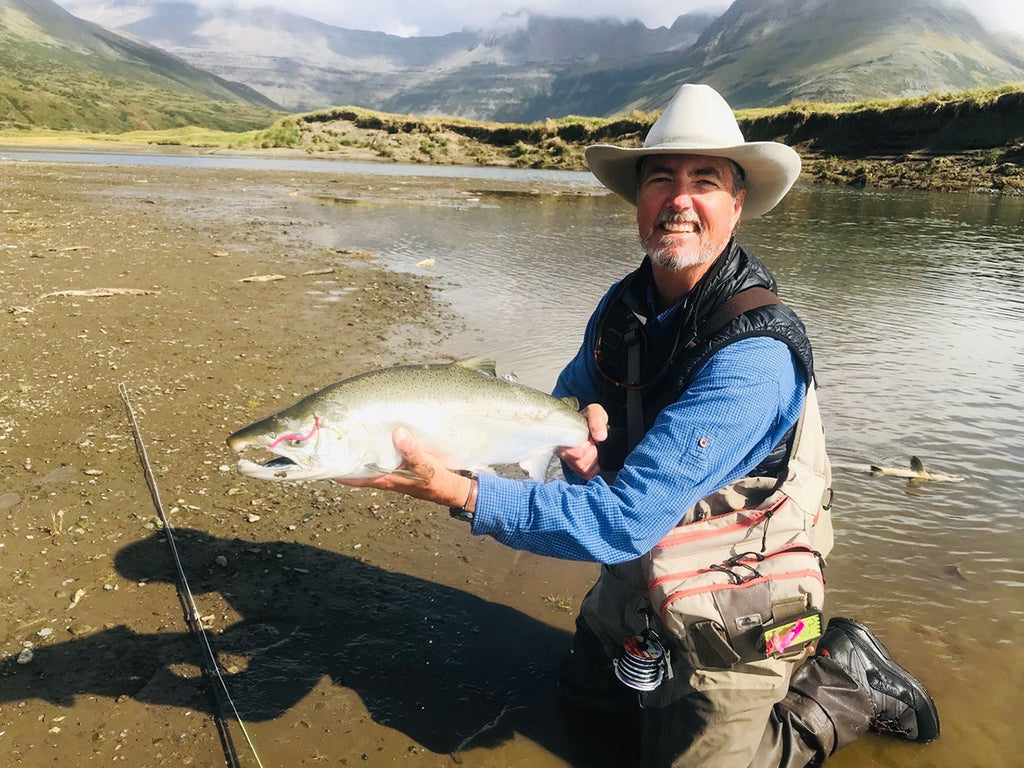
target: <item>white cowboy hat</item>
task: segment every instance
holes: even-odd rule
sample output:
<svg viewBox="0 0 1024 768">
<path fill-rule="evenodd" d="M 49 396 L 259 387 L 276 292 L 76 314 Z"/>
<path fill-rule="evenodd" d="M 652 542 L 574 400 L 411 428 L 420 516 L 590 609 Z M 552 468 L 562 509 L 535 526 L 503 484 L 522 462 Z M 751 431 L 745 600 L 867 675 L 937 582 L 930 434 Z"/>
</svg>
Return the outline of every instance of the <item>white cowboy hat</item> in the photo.
<svg viewBox="0 0 1024 768">
<path fill-rule="evenodd" d="M 644 156 L 660 154 L 692 154 L 725 157 L 738 163 L 744 170 L 746 191 L 742 214 L 743 218 L 753 218 L 770 210 L 782 199 L 799 176 L 801 163 L 798 153 L 789 146 L 776 142 L 746 142 L 730 107 L 720 94 L 708 85 L 684 84 L 679 90 L 651 128 L 641 148 L 627 148 L 603 144 L 588 146 L 585 152 L 587 164 L 599 181 L 635 206 L 639 182 L 637 161 Z"/>
</svg>

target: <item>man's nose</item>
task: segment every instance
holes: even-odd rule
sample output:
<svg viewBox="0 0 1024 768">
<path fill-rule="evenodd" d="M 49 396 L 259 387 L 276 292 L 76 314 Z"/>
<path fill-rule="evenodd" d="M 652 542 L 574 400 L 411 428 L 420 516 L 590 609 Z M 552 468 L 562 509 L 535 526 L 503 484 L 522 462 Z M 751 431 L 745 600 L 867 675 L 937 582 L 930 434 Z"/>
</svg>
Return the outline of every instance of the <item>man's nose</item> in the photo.
<svg viewBox="0 0 1024 768">
<path fill-rule="evenodd" d="M 692 195 L 686 187 L 680 185 L 673 190 L 669 198 L 669 204 L 676 210 L 686 210 L 693 208 L 693 202 Z"/>
</svg>

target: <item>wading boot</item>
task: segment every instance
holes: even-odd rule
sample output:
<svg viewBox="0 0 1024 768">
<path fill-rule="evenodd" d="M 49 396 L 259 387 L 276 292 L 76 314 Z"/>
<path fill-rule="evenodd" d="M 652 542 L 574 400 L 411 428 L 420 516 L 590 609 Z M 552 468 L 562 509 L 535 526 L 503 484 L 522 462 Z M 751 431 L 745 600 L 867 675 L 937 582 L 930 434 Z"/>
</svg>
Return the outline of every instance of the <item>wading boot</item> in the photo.
<svg viewBox="0 0 1024 768">
<path fill-rule="evenodd" d="M 892 660 L 884 645 L 864 626 L 848 618 L 836 617 L 829 621 L 826 631 L 818 643 L 818 654 L 826 656 L 838 663 L 869 695 L 873 711 L 870 728 L 880 733 L 893 735 L 913 741 L 928 742 L 939 736 L 938 715 L 932 698 L 922 684 Z"/>
</svg>

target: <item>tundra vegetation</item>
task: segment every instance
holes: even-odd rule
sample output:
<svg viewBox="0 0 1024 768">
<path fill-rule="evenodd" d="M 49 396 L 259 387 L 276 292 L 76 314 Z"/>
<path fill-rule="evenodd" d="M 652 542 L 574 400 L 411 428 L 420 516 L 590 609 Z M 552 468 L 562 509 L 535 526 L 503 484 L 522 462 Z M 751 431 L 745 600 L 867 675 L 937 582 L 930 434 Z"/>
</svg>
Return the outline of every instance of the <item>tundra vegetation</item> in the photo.
<svg viewBox="0 0 1024 768">
<path fill-rule="evenodd" d="M 778 140 L 796 147 L 804 159 L 806 176 L 822 182 L 862 186 L 900 187 L 1024 194 L 1024 86 L 1008 86 L 894 100 L 851 103 L 793 103 L 783 107 L 742 110 L 736 113 L 747 140 Z M 584 170 L 583 149 L 589 144 L 600 142 L 639 146 L 658 112 L 640 112 L 609 118 L 571 116 L 526 124 L 486 122 L 451 117 L 398 115 L 353 107 L 338 107 L 309 113 L 280 116 L 266 128 L 237 132 L 191 126 L 115 133 L 53 130 L 0 124 L 0 143 L 43 145 L 92 145 L 107 144 L 190 147 L 211 150 L 274 150 L 318 156 L 391 162 L 496 166 Z"/>
</svg>

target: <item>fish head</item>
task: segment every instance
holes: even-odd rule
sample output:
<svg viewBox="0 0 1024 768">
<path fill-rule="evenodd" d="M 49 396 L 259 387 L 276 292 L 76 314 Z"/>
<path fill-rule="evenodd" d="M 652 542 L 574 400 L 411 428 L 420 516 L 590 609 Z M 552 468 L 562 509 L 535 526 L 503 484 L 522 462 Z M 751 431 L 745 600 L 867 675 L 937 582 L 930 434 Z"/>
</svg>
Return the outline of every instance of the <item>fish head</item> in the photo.
<svg viewBox="0 0 1024 768">
<path fill-rule="evenodd" d="M 284 410 L 232 433 L 227 439 L 228 446 L 240 454 L 251 448 L 264 449 L 275 457 L 263 463 L 242 457 L 236 467 L 240 473 L 253 478 L 280 481 L 299 481 L 349 477 L 362 465 L 364 458 L 353 449 L 361 443 L 351 428 L 346 430 L 344 424 L 332 424 L 316 413 L 290 414 Z"/>
</svg>

